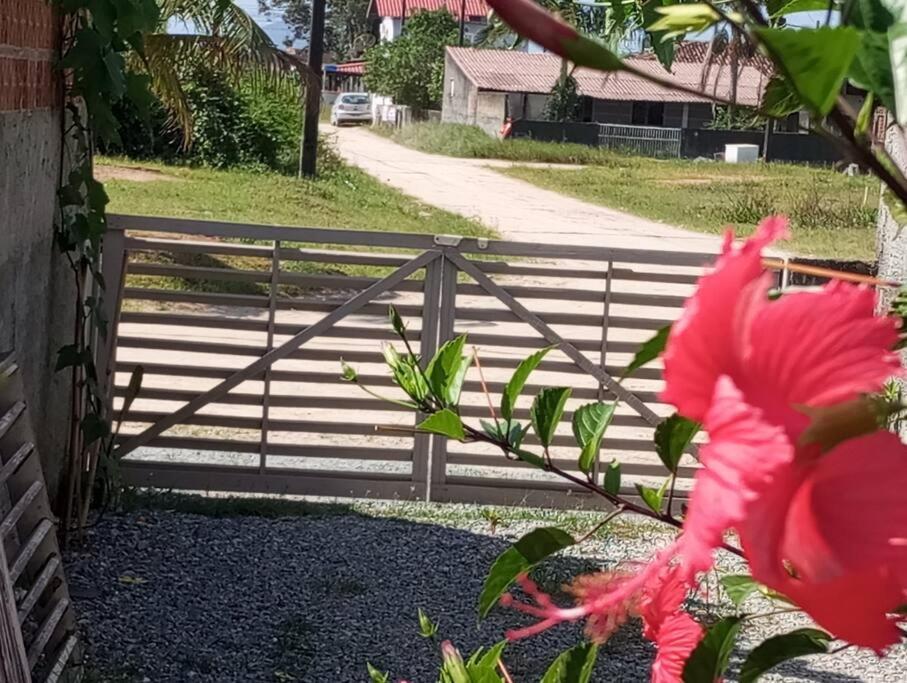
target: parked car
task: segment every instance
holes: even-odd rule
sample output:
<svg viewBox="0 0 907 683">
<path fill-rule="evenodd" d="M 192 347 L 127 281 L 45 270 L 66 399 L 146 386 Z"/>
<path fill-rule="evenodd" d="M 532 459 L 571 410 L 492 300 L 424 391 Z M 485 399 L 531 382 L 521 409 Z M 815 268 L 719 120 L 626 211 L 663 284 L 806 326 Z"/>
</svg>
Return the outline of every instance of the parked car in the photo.
<svg viewBox="0 0 907 683">
<path fill-rule="evenodd" d="M 332 107 L 331 112 L 331 124 L 337 126 L 346 123 L 372 123 L 372 115 L 369 95 L 365 93 L 344 93 L 339 95 Z"/>
</svg>

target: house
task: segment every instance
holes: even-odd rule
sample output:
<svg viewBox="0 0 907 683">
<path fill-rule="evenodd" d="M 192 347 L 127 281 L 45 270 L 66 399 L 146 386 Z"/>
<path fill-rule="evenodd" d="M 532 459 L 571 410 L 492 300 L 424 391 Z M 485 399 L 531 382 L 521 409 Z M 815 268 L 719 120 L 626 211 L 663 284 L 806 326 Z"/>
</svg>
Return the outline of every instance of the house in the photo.
<svg viewBox="0 0 907 683">
<path fill-rule="evenodd" d="M 406 19 L 421 11 L 433 11 L 447 9 L 456 19 L 464 21 L 466 43 L 472 44 L 476 36 L 487 24 L 487 19 L 490 9 L 484 0 L 371 0 L 368 9 L 368 16 L 378 25 L 378 38 L 383 41 L 393 41 L 401 35 Z"/>
<path fill-rule="evenodd" d="M 446 50 L 442 121 L 477 125 L 496 135 L 505 119 L 542 119 L 547 99 L 561 72 L 561 58 L 551 53 L 530 53 L 501 50 L 484 50 L 462 47 L 450 47 Z M 714 119 L 714 106 L 706 96 L 676 91 L 630 73 L 606 73 L 578 67 L 573 73 L 581 99 L 581 121 L 681 128 L 699 128 L 705 126 Z M 681 50 L 670 71 L 666 71 L 652 53 L 646 53 L 625 58 L 626 62 L 637 70 L 692 89 L 701 90 L 704 71 L 702 55 L 697 60 L 693 53 L 702 48 L 688 48 L 686 52 Z M 770 76 L 770 69 L 752 59 L 739 61 L 737 74 L 736 101 L 743 106 L 758 106 Z M 705 91 L 726 98 L 731 96 L 731 68 L 720 68 L 720 64 L 706 70 Z"/>
<path fill-rule="evenodd" d="M 339 93 L 346 92 L 364 92 L 363 79 L 366 68 L 366 62 L 362 59 L 342 63 L 328 64 L 324 66 L 322 94 L 323 101 L 329 104 L 333 103 Z"/>
</svg>

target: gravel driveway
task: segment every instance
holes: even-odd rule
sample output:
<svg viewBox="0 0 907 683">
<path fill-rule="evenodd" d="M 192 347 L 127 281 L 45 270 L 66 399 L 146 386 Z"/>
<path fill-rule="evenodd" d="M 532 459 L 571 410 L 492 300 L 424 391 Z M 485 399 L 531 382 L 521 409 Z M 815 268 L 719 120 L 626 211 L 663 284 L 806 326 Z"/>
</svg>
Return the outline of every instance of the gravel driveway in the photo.
<svg viewBox="0 0 907 683">
<path fill-rule="evenodd" d="M 436 681 L 437 645 L 419 636 L 415 610 L 420 607 L 440 624 L 439 636 L 453 639 L 463 652 L 498 641 L 505 629 L 521 622 L 521 615 L 500 608 L 482 625 L 476 623 L 475 600 L 489 565 L 512 539 L 540 523 L 516 519 L 494 533 L 478 511 L 460 506 L 435 507 L 427 517 L 426 506 L 415 506 L 408 519 L 390 517 L 401 509 L 372 505 L 352 507 L 338 505 L 328 514 L 275 518 L 247 516 L 215 517 L 156 509 L 109 516 L 90 532 L 89 550 L 68 555 L 68 573 L 87 645 L 90 681 L 366 682 L 365 661 L 415 683 Z M 579 570 L 648 555 L 664 538 L 648 525 L 620 523 L 616 533 L 584 544 L 581 550 L 546 564 L 542 584 L 553 587 Z M 798 661 L 765 680 L 804 681 L 903 681 L 907 659 L 903 648 L 884 661 L 850 649 L 833 657 L 814 657 Z M 600 653 L 594 682 L 646 681 L 652 651 L 633 624 L 616 635 Z M 579 629 L 565 625 L 536 638 L 510 645 L 505 658 L 518 683 L 534 683 L 559 651 L 578 641 Z"/>
</svg>

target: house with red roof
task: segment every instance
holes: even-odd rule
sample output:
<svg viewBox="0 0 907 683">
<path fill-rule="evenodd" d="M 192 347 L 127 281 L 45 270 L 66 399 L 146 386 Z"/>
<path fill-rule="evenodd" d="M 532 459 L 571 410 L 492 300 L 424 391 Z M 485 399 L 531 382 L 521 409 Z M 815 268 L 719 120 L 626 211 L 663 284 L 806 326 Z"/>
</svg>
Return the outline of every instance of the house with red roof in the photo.
<svg viewBox="0 0 907 683">
<path fill-rule="evenodd" d="M 464 21 L 466 42 L 472 44 L 476 36 L 487 24 L 487 17 L 491 9 L 484 0 L 371 0 L 368 10 L 368 16 L 378 24 L 378 38 L 383 41 L 393 41 L 401 35 L 406 19 L 421 11 L 435 11 L 445 9 L 459 21 Z"/>
</svg>

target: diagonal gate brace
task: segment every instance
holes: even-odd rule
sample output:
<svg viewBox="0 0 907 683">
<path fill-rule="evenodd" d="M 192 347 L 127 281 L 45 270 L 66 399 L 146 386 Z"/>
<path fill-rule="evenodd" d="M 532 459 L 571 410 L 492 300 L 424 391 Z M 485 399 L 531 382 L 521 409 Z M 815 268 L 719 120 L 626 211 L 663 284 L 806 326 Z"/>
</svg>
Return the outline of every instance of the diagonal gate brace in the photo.
<svg viewBox="0 0 907 683">
<path fill-rule="evenodd" d="M 442 256 L 441 251 L 429 250 L 412 259 L 384 278 L 373 284 L 316 322 L 302 330 L 286 342 L 230 376 L 209 390 L 193 399 L 179 409 L 155 423 L 142 432 L 126 440 L 112 454 L 117 459 L 142 446 L 196 412 L 206 405 L 217 401 L 241 383 L 257 376 L 274 363 L 288 356 L 308 341 L 326 331 L 343 318 L 363 307 L 379 295 L 392 288 L 420 269 Z"/>
</svg>

